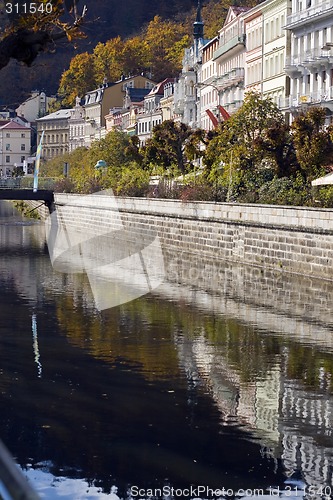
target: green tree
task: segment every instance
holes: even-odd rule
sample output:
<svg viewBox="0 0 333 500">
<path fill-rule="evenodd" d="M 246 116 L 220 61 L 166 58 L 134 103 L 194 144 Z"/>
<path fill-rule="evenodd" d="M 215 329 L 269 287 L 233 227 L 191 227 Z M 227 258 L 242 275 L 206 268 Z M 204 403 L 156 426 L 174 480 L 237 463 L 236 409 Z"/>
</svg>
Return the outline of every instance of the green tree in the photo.
<svg viewBox="0 0 333 500">
<path fill-rule="evenodd" d="M 333 158 L 332 127 L 325 128 L 325 118 L 326 114 L 324 109 L 320 107 L 312 107 L 307 113 L 303 113 L 296 117 L 291 126 L 293 135 L 293 140 L 296 151 L 297 160 L 304 175 L 310 180 L 323 172 L 322 167 L 332 164 Z"/>
<path fill-rule="evenodd" d="M 210 182 L 223 186 L 228 191 L 227 200 L 246 196 L 243 201 L 256 202 L 258 189 L 261 184 L 273 177 L 273 173 L 282 170 L 286 165 L 282 162 L 288 157 L 287 148 L 283 143 L 284 138 L 287 138 L 287 131 L 284 127 L 284 116 L 275 104 L 268 98 L 263 98 L 257 93 L 250 92 L 246 94 L 243 106 L 216 130 L 207 148 L 204 160 L 206 167 L 206 175 Z M 280 133 L 274 134 L 275 129 Z M 279 160 L 280 164 L 275 163 Z"/>
<path fill-rule="evenodd" d="M 265 134 L 256 138 L 255 143 L 255 147 L 260 150 L 261 150 L 264 156 L 269 159 L 271 164 L 274 169 L 275 173 L 278 178 L 285 177 L 295 173 L 299 167 L 290 128 L 287 124 L 279 120 L 274 122 L 266 129 Z"/>
<path fill-rule="evenodd" d="M 167 120 L 157 125 L 153 129 L 152 137 L 147 141 L 143 151 L 146 165 L 161 167 L 165 170 L 175 168 L 183 174 L 187 172 L 191 169 L 191 160 L 193 160 L 196 154 L 200 156 L 200 147 L 199 149 L 200 136 L 194 135 L 194 131 L 186 124 L 171 120 Z"/>
</svg>

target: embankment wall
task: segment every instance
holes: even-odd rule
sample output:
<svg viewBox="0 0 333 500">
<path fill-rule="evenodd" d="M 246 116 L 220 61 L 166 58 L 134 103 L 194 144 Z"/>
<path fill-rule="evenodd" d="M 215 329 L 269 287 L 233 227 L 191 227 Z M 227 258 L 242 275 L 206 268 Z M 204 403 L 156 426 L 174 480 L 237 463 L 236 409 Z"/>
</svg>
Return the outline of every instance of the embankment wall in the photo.
<svg viewBox="0 0 333 500">
<path fill-rule="evenodd" d="M 84 231 L 94 232 L 99 228 L 109 226 L 110 230 L 119 229 L 119 215 L 115 216 L 116 212 L 121 213 L 121 222 L 124 228 L 144 234 L 151 234 L 152 228 L 159 237 L 165 256 L 169 251 L 178 252 L 181 261 L 181 255 L 192 254 L 208 259 L 221 259 L 231 262 L 253 265 L 274 270 L 333 280 L 333 210 L 312 208 L 259 205 L 246 205 L 233 203 L 185 202 L 170 200 L 135 198 L 121 198 L 98 194 L 94 196 L 84 196 L 68 194 L 55 194 L 56 208 L 61 211 L 61 206 L 72 207 L 71 216 L 72 223 Z"/>
</svg>

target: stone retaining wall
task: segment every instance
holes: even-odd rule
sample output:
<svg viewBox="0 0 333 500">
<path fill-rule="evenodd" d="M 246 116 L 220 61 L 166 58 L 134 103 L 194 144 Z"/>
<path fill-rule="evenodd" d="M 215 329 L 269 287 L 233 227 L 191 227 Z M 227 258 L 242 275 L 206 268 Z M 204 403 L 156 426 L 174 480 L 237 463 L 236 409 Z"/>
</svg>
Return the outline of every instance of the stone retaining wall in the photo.
<svg viewBox="0 0 333 500">
<path fill-rule="evenodd" d="M 101 227 L 109 227 L 111 231 L 119 228 L 119 211 L 123 227 L 144 234 L 154 230 L 160 239 L 163 251 L 176 250 L 180 253 L 190 253 L 208 258 L 220 259 L 333 280 L 333 210 L 310 208 L 199 202 L 184 202 L 173 200 L 145 199 L 141 198 L 116 198 L 104 195 L 87 196 L 60 194 L 55 195 L 57 209 L 61 210 L 62 204 L 71 207 L 71 222 L 86 231 L 98 232 Z"/>
</svg>

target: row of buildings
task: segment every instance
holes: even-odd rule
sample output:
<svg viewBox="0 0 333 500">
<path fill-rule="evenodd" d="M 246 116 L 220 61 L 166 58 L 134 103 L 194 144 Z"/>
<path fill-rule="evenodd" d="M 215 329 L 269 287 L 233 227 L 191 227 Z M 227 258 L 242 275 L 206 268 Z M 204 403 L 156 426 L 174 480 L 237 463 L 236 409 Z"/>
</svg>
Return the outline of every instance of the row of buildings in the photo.
<svg viewBox="0 0 333 500">
<path fill-rule="evenodd" d="M 286 120 L 316 104 L 326 109 L 327 124 L 332 122 L 333 97 L 333 0 L 266 0 L 253 8 L 241 7 L 230 7 L 226 19 L 217 36 L 209 40 L 204 38 L 204 24 L 201 17 L 201 4 L 198 0 L 197 16 L 193 26 L 193 45 L 185 50 L 182 71 L 177 79 L 170 78 L 157 83 L 142 75 L 127 77 L 112 83 L 105 81 L 99 87 L 78 98 L 73 109 L 63 109 L 36 119 L 38 140 L 44 130 L 43 157 L 49 159 L 82 146 L 89 147 L 93 141 L 101 139 L 115 127 L 131 135 L 136 134 L 143 145 L 150 136 L 153 127 L 164 120 L 171 119 L 208 130 L 212 129 L 225 115 L 234 113 L 242 105 L 246 92 L 254 91 L 271 98 L 286 115 Z"/>
</svg>

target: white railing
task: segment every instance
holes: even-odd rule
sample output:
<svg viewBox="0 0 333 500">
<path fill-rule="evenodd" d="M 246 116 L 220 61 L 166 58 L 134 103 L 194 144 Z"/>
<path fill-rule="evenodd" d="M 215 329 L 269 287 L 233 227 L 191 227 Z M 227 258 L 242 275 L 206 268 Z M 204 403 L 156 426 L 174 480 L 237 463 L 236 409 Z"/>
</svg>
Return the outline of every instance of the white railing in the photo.
<svg viewBox="0 0 333 500">
<path fill-rule="evenodd" d="M 303 22 L 307 19 L 311 20 L 312 17 L 317 17 L 321 15 L 325 14 L 332 9 L 333 5 L 333 0 L 328 0 L 318 5 L 309 8 L 292 14 L 287 17 L 286 27 L 288 28 L 290 24 L 291 25 L 299 22 Z"/>
<path fill-rule="evenodd" d="M 285 109 L 297 107 L 308 104 L 313 104 L 311 105 L 320 104 L 333 100 L 333 87 L 329 87 L 327 90 L 323 90 L 305 93 L 295 95 L 286 97 L 280 97 L 278 105 L 281 109 Z"/>
<path fill-rule="evenodd" d="M 319 60 L 331 58 L 333 59 L 333 55 L 329 49 L 315 48 L 307 51 L 303 54 L 291 56 L 286 57 L 285 64 L 286 68 L 296 66 L 305 66 Z"/>
</svg>

